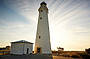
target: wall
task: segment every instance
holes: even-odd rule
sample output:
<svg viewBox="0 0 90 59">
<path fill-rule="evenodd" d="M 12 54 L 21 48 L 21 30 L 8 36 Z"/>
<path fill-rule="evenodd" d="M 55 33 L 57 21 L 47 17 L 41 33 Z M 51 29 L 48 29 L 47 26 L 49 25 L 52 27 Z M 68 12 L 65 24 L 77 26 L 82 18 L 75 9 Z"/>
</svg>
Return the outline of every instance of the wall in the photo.
<svg viewBox="0 0 90 59">
<path fill-rule="evenodd" d="M 11 46 L 11 54 L 27 54 L 27 48 L 29 48 L 29 54 L 32 53 L 33 48 L 33 44 L 25 43 L 12 43 Z"/>
</svg>

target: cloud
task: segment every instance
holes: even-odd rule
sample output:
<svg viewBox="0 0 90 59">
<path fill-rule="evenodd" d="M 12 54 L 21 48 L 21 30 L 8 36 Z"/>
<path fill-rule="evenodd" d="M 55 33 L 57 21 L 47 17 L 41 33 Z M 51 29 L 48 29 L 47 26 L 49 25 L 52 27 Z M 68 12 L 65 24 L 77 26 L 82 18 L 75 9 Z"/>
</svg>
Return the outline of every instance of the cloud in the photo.
<svg viewBox="0 0 90 59">
<path fill-rule="evenodd" d="M 16 22 L 12 23 L 14 22 L 9 22 L 6 26 L 2 26 L 2 28 L 0 25 L 0 39 L 2 39 L 10 42 L 11 41 L 25 38 L 26 39 L 32 42 L 34 42 L 34 39 L 36 38 L 34 38 L 36 30 L 35 29 L 31 24 L 26 24 L 22 22 Z M 8 23 L 6 22 L 4 21 L 4 23 Z M 31 35 L 31 33 L 32 33 L 32 34 Z M 1 40 L 1 42 L 2 42 L 2 41 Z"/>
<path fill-rule="evenodd" d="M 50 25 L 50 33 L 52 34 L 50 36 L 51 37 L 52 49 L 56 49 L 56 47 L 60 46 L 65 47 L 66 50 L 71 49 L 72 51 L 73 49 L 77 49 L 77 50 L 82 48 L 82 45 L 85 46 L 83 49 L 84 50 L 84 48 L 88 47 L 89 46 L 89 42 L 90 40 L 89 41 L 90 37 L 89 36 L 90 36 L 89 32 L 90 33 L 90 26 L 89 25 L 90 25 L 90 20 L 89 20 L 89 17 L 90 17 L 89 15 L 90 15 L 89 9 L 90 9 L 90 7 L 89 7 L 89 2 L 88 2 L 89 0 L 68 0 L 68 1 L 67 0 L 45 0 L 46 3 L 47 3 L 47 6 L 49 8 L 49 25 Z M 8 8 L 5 10 L 6 12 L 5 13 L 6 13 L 6 16 L 4 16 L 4 18 L 2 18 L 2 21 L 0 17 L 0 39 L 4 39 L 5 40 L 8 39 L 9 41 L 8 42 L 13 41 L 13 40 L 19 40 L 24 38 L 25 40 L 29 40 L 30 39 L 30 41 L 35 42 L 36 30 L 37 27 L 36 26 L 37 26 L 37 21 L 38 21 L 38 8 L 39 8 L 40 4 L 42 2 L 42 0 L 4 0 L 4 4 Z M 7 11 L 6 11 L 7 9 L 11 9 L 12 11 L 11 11 L 7 13 Z M 77 45 L 74 48 L 73 45 L 78 44 L 78 48 L 77 48 Z M 10 14 L 10 12 L 15 12 L 13 14 L 9 15 Z M 18 17 L 15 17 L 16 14 Z M 6 17 L 6 16 L 9 16 L 9 17 Z M 14 19 L 14 21 L 11 20 Z M 7 18 L 8 20 L 5 19 Z M 10 16 L 12 16 L 11 18 Z M 24 20 L 22 21 L 22 19 Z M 86 40 L 84 40 L 85 38 Z M 81 46 L 80 44 L 82 44 Z M 15 15 L 12 15 L 15 14 Z M 72 49 L 71 49 L 72 46 Z M 23 18 L 23 17 L 25 17 Z M 26 21 L 26 20 L 28 20 Z M 71 44 L 73 44 L 71 45 Z M 2 13 L 3 14 L 3 13 Z M 1 16 L 0 16 L 1 17 Z M 14 16 L 14 17 L 13 16 Z M 84 42 L 85 42 L 85 43 Z M 83 44 L 82 44 L 83 43 Z M 86 45 L 87 45 L 87 46 Z M 79 48 L 80 47 L 80 48 Z"/>
</svg>

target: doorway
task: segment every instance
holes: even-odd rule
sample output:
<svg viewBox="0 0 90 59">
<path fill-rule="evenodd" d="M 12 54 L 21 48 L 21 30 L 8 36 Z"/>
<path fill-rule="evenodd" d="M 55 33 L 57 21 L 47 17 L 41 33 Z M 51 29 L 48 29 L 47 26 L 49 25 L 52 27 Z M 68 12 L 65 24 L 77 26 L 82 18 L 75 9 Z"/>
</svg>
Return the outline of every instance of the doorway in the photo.
<svg viewBox="0 0 90 59">
<path fill-rule="evenodd" d="M 27 48 L 27 54 L 29 54 L 29 48 Z"/>
<path fill-rule="evenodd" d="M 41 53 L 41 48 L 39 46 L 37 49 L 37 53 Z"/>
</svg>

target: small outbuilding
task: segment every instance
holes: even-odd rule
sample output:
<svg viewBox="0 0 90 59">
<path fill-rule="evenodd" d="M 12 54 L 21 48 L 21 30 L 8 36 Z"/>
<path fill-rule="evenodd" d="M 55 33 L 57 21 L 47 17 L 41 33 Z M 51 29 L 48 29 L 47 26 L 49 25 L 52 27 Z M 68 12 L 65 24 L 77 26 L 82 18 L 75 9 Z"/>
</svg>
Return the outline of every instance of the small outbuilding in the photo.
<svg viewBox="0 0 90 59">
<path fill-rule="evenodd" d="M 11 42 L 11 49 L 10 53 L 12 54 L 16 54 L 20 55 L 25 54 L 32 54 L 33 50 L 33 43 L 23 40 L 19 40 L 21 41 Z"/>
</svg>

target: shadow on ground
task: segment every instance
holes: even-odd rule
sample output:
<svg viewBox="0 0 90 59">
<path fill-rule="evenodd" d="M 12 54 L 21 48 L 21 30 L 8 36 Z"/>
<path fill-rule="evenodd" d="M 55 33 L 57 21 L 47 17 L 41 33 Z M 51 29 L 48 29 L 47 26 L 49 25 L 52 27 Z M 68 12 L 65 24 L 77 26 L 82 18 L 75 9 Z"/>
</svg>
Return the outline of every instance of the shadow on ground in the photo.
<svg viewBox="0 0 90 59">
<path fill-rule="evenodd" d="M 6 55 L 4 56 L 0 56 L 0 59 L 53 59 L 51 55 Z"/>
</svg>

